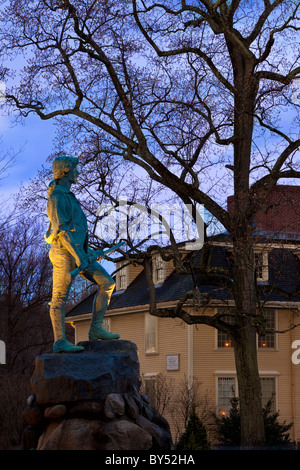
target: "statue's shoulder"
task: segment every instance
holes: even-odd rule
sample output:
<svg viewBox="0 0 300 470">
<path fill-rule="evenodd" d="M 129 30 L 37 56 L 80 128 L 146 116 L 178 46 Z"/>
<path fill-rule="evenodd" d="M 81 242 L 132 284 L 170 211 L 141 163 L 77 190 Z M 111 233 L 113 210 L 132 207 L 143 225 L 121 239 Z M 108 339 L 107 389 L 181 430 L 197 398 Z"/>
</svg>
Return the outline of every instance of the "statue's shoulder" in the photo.
<svg viewBox="0 0 300 470">
<path fill-rule="evenodd" d="M 58 185 L 56 185 L 52 190 L 50 196 L 49 194 L 49 198 L 62 198 L 68 196 L 70 193 L 70 191 L 63 187 Z"/>
</svg>

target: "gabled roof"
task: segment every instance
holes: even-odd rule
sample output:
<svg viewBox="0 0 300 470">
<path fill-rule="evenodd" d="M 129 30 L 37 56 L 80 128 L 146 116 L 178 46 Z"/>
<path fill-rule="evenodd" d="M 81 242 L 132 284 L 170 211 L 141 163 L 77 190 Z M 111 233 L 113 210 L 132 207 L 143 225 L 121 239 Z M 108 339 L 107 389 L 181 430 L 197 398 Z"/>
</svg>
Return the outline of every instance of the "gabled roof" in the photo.
<svg viewBox="0 0 300 470">
<path fill-rule="evenodd" d="M 290 299 L 288 299 L 279 293 L 270 290 L 270 285 L 277 285 L 279 288 L 288 292 L 292 292 L 300 287 L 300 261 L 297 255 L 291 249 L 277 248 L 271 248 L 268 254 L 269 276 L 269 280 L 265 283 L 267 291 L 261 295 L 262 300 L 281 302 L 300 302 L 300 294 Z M 112 296 L 108 312 L 116 309 L 133 307 L 147 305 L 149 304 L 149 293 L 147 283 L 144 272 L 141 272 L 124 291 L 116 291 Z M 158 303 L 179 300 L 184 293 L 194 288 L 193 279 L 191 274 L 178 274 L 173 271 L 165 280 L 163 283 L 156 286 L 156 297 Z M 210 266 L 232 269 L 232 259 L 231 250 L 225 246 L 219 245 L 212 245 L 211 249 Z M 199 283 L 199 276 L 195 274 L 194 279 L 196 280 L 200 293 L 206 293 L 210 294 L 211 299 L 230 300 L 231 296 L 225 289 L 211 285 L 203 285 Z M 93 293 L 76 305 L 67 315 L 68 318 L 86 314 L 92 312 L 92 306 L 95 293 Z M 192 266 L 198 266 L 202 255 L 202 250 L 196 253 L 189 252 L 185 260 L 186 264 L 190 262 Z M 216 239 L 224 241 L 224 237 L 210 237 L 210 239 Z"/>
</svg>

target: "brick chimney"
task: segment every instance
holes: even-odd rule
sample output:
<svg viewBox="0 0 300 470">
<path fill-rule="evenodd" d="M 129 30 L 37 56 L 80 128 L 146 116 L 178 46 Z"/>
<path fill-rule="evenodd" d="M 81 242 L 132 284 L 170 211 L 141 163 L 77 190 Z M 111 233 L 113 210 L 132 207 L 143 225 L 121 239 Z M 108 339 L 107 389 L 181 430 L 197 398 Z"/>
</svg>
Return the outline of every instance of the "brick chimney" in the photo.
<svg viewBox="0 0 300 470">
<path fill-rule="evenodd" d="M 276 185 L 268 197 L 267 213 L 262 210 L 257 212 L 254 217 L 257 230 L 286 233 L 300 233 L 300 186 Z M 232 214 L 234 207 L 234 197 L 230 195 L 227 199 L 227 208 L 229 213 Z"/>
</svg>

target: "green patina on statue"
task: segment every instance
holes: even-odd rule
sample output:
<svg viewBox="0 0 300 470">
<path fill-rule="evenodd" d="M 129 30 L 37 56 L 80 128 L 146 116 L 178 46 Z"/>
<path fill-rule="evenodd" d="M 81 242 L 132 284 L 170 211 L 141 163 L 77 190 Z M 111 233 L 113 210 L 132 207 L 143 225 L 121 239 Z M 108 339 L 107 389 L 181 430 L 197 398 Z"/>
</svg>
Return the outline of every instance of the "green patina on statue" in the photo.
<svg viewBox="0 0 300 470">
<path fill-rule="evenodd" d="M 49 256 L 53 266 L 53 278 L 52 299 L 50 305 L 50 314 L 54 335 L 54 341 L 53 352 L 76 352 L 83 351 L 83 347 L 74 345 L 65 338 L 65 307 L 74 274 L 78 273 L 86 279 L 98 285 L 98 292 L 95 297 L 89 334 L 89 340 L 103 340 L 118 339 L 120 335 L 110 333 L 103 328 L 103 319 L 110 301 L 111 296 L 115 286 L 114 280 L 96 260 L 106 254 L 103 250 L 93 251 L 88 248 L 88 229 L 86 217 L 78 200 L 70 189 L 72 184 L 76 182 L 79 175 L 78 168 L 78 158 L 64 155 L 55 159 L 53 163 L 54 180 L 49 184 L 47 211 L 50 222 L 49 230 L 45 236 L 46 241 L 51 244 Z"/>
</svg>

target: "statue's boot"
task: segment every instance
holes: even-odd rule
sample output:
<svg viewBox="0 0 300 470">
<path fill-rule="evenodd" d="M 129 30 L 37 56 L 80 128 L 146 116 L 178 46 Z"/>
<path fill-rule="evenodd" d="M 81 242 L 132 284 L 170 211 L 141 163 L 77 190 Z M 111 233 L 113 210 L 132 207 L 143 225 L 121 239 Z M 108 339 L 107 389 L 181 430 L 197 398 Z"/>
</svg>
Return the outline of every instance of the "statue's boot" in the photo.
<svg viewBox="0 0 300 470">
<path fill-rule="evenodd" d="M 100 312 L 96 312 L 92 314 L 92 319 L 89 332 L 89 340 L 106 340 L 119 339 L 121 335 L 109 332 L 103 328 L 103 323 L 104 313 Z"/>
<path fill-rule="evenodd" d="M 54 335 L 54 339 L 53 352 L 56 353 L 61 353 L 65 352 L 67 353 L 80 352 L 84 350 L 84 347 L 75 345 L 67 340 L 65 336 L 65 317 L 64 308 L 56 308 L 50 307 L 50 316 Z"/>
<path fill-rule="evenodd" d="M 80 346 L 77 346 L 67 340 L 65 339 L 67 338 L 62 338 L 54 343 L 53 348 L 53 352 L 56 353 L 68 353 L 80 352 L 84 350 L 84 347 Z"/>
</svg>

